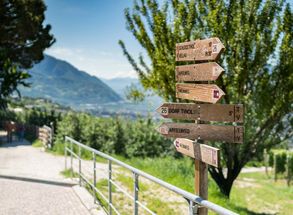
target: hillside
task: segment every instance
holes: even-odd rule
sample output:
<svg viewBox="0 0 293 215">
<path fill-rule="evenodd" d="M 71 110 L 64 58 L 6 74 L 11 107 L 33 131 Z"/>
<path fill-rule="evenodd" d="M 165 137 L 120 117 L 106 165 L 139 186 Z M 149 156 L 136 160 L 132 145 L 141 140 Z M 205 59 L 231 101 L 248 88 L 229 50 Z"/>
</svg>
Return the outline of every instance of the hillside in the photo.
<svg viewBox="0 0 293 215">
<path fill-rule="evenodd" d="M 107 85 L 99 79 L 75 68 L 70 64 L 66 62 L 47 55 L 46 54 L 43 61 L 33 67 L 29 72 L 33 76 L 28 81 L 33 84 L 31 88 L 21 88 L 20 90 L 23 96 L 34 97 L 41 97 L 50 99 L 61 104 L 76 107 L 82 104 L 101 104 L 117 102 L 123 99 Z"/>
</svg>

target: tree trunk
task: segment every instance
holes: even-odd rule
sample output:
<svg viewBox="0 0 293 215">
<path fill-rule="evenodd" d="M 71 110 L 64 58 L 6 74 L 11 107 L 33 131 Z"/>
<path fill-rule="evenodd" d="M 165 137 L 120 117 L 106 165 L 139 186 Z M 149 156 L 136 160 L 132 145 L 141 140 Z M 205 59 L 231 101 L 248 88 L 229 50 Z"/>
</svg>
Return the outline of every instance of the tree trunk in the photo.
<svg viewBox="0 0 293 215">
<path fill-rule="evenodd" d="M 227 169 L 227 176 L 225 177 L 223 173 L 223 169 L 221 168 L 216 169 L 215 167 L 211 167 L 210 165 L 209 170 L 209 171 L 212 177 L 215 181 L 220 189 L 221 193 L 225 195 L 228 199 L 230 196 L 230 194 L 233 183 L 239 174 L 242 168 L 243 167 L 237 166 L 235 166 L 231 169 Z"/>
</svg>

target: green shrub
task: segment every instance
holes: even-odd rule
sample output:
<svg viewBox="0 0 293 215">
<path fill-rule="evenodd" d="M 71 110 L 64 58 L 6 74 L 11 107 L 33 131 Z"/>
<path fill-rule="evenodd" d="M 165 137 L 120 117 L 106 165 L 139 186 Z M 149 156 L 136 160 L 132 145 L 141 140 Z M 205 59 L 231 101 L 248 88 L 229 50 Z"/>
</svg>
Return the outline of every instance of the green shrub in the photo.
<svg viewBox="0 0 293 215">
<path fill-rule="evenodd" d="M 275 154 L 275 160 L 276 158 L 275 165 L 277 165 L 273 168 L 276 168 L 276 173 L 284 173 L 286 170 L 286 165 L 287 155 L 285 151 L 283 152 L 283 151 Z"/>
<path fill-rule="evenodd" d="M 101 151 L 125 156 L 126 157 L 156 157 L 165 155 L 174 152 L 171 141 L 160 135 L 156 130 L 156 124 L 150 119 L 144 119 L 140 118 L 133 120 L 118 117 L 112 118 L 101 118 L 82 113 L 69 113 L 64 116 L 62 120 L 58 122 L 56 133 L 55 145 L 54 150 L 60 150 L 63 146 L 65 136 L 68 136 L 86 145 Z M 62 147 L 58 146 L 62 144 Z"/>
<path fill-rule="evenodd" d="M 293 152 L 290 152 L 288 156 L 288 161 L 287 165 L 289 165 L 287 167 L 289 172 L 289 176 L 292 177 L 293 173 Z"/>
<path fill-rule="evenodd" d="M 272 167 L 273 167 L 274 163 L 274 154 L 271 150 L 268 154 L 269 156 L 269 166 Z"/>
</svg>

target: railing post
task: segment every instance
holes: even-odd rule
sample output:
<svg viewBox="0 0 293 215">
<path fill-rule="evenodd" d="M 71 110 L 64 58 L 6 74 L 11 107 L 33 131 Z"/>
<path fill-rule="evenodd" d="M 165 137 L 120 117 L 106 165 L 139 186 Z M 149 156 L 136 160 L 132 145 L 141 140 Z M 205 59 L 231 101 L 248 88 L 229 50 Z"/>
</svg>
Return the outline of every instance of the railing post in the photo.
<svg viewBox="0 0 293 215">
<path fill-rule="evenodd" d="M 73 153 L 72 155 L 73 149 L 73 144 L 70 140 L 70 147 L 71 151 L 70 155 L 71 159 L 71 179 L 73 176 Z"/>
<path fill-rule="evenodd" d="M 67 170 L 67 141 L 65 137 L 65 143 L 63 144 L 65 144 L 64 148 L 65 160 L 65 170 Z"/>
<path fill-rule="evenodd" d="M 133 173 L 134 177 L 134 213 L 132 214 L 137 215 L 138 215 L 138 205 L 137 200 L 138 202 L 138 193 L 139 189 L 138 176 L 136 173 Z"/>
<path fill-rule="evenodd" d="M 198 205 L 192 201 L 190 199 L 189 201 L 189 215 L 198 215 Z"/>
<path fill-rule="evenodd" d="M 96 154 L 93 152 L 92 151 L 93 157 L 93 173 L 94 177 L 93 178 L 94 182 L 92 183 L 94 183 L 94 187 L 93 191 L 94 195 L 94 203 L 96 203 L 96 190 L 95 192 L 96 184 Z"/>
<path fill-rule="evenodd" d="M 78 146 L 78 152 L 79 166 L 79 186 L 81 186 L 81 148 L 82 147 Z"/>
<path fill-rule="evenodd" d="M 109 197 L 109 209 L 108 207 L 109 211 L 109 214 L 112 215 L 112 182 L 111 184 L 112 176 L 112 161 L 110 160 L 108 160 L 108 188 L 109 192 L 108 190 L 109 194 L 108 193 Z"/>
<path fill-rule="evenodd" d="M 53 146 L 54 136 L 54 124 L 52 121 L 50 124 L 51 128 L 50 137 L 50 148 L 54 147 Z"/>
</svg>

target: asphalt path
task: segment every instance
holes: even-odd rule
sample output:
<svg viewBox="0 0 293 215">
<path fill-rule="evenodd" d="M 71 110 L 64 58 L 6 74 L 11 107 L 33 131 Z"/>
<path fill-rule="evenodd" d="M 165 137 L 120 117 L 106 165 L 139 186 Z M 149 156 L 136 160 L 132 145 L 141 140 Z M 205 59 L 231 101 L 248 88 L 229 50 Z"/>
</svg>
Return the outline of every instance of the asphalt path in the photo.
<svg viewBox="0 0 293 215">
<path fill-rule="evenodd" d="M 82 202 L 77 194 L 75 193 L 73 188 L 76 184 L 69 179 L 65 179 L 60 173 L 64 168 L 64 157 L 60 156 L 56 156 L 42 151 L 41 148 L 33 148 L 30 143 L 26 141 L 22 142 L 17 142 L 15 141 L 12 143 L 0 145 L 0 215 L 39 215 L 43 214 L 64 215 L 84 215 L 91 214 Z"/>
</svg>

